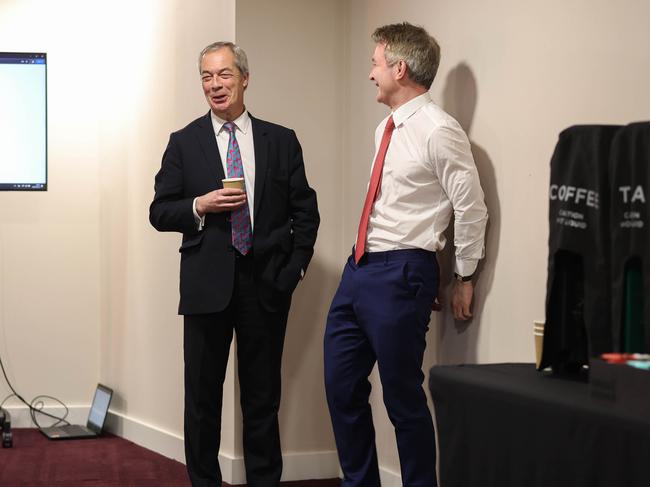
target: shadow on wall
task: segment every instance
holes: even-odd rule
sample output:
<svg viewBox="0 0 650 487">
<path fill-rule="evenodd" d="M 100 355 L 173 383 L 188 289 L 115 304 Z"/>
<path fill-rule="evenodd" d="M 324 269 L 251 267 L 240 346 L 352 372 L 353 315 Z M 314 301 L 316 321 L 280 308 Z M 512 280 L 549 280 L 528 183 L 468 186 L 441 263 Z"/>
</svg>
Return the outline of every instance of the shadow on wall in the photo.
<svg viewBox="0 0 650 487">
<path fill-rule="evenodd" d="M 447 77 L 443 93 L 443 108 L 456 119 L 468 135 L 484 193 L 489 216 L 486 232 L 486 256 L 478 265 L 473 307 L 473 318 L 466 322 L 455 321 L 452 314 L 450 301 L 453 270 L 453 225 L 447 232 L 447 247 L 438 255 L 441 271 L 441 283 L 440 296 L 444 299 L 442 312 L 434 316 L 434 325 L 437 332 L 435 349 L 436 364 L 477 363 L 477 344 L 484 307 L 493 285 L 495 265 L 499 248 L 500 226 L 500 206 L 493 164 L 485 150 L 472 139 L 471 128 L 477 102 L 477 87 L 475 78 L 469 66 L 462 62 L 451 70 Z"/>
</svg>

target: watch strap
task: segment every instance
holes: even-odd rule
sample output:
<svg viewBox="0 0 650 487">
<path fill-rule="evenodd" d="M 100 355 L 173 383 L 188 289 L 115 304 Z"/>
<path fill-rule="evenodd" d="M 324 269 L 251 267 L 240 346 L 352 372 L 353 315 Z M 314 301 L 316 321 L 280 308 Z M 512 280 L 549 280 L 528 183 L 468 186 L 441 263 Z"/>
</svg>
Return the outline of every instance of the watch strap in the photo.
<svg viewBox="0 0 650 487">
<path fill-rule="evenodd" d="M 454 273 L 454 279 L 460 282 L 468 282 L 472 280 L 474 274 L 466 276 L 462 276 L 455 272 Z"/>
</svg>

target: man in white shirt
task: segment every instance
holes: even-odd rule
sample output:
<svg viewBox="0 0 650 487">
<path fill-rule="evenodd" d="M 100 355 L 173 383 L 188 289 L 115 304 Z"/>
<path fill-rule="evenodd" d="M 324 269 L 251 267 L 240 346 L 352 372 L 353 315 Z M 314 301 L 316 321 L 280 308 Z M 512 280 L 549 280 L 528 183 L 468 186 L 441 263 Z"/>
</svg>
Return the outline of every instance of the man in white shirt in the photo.
<svg viewBox="0 0 650 487">
<path fill-rule="evenodd" d="M 452 310 L 456 319 L 469 320 L 473 293 L 472 277 L 479 261 L 484 255 L 484 237 L 487 215 L 483 194 L 467 137 L 457 121 L 432 102 L 428 92 L 439 66 L 440 52 L 438 44 L 423 28 L 404 23 L 379 27 L 372 36 L 376 44 L 369 78 L 377 87 L 377 101 L 390 107 L 391 113 L 377 128 L 375 138 L 377 149 L 353 255 L 349 258 L 328 316 L 324 342 L 326 391 L 341 465 L 344 475 L 342 486 L 380 486 L 371 410 L 368 400 L 371 386 L 367 378 L 377 361 L 387 410 L 395 429 L 403 486 L 436 486 L 434 430 L 423 387 L 422 364 L 431 309 L 438 292 L 439 277 L 435 253 L 445 246 L 444 232 L 454 214 L 455 278 L 452 296 Z"/>
</svg>

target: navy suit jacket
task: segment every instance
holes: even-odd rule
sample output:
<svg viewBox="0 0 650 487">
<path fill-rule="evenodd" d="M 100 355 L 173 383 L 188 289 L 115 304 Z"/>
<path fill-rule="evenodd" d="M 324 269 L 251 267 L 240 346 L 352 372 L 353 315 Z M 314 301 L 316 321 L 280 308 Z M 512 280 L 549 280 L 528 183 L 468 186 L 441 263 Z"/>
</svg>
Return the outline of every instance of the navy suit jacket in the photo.
<svg viewBox="0 0 650 487">
<path fill-rule="evenodd" d="M 198 314 L 218 312 L 226 308 L 232 296 L 235 264 L 235 252 L 231 244 L 230 212 L 206 214 L 204 229 L 198 231 L 192 208 L 194 198 L 223 187 L 222 180 L 225 176 L 209 112 L 171 135 L 163 156 L 161 167 L 155 178 L 155 195 L 150 207 L 150 222 L 159 231 L 181 232 L 183 236 L 181 248 L 179 314 Z M 268 311 L 278 311 L 287 308 L 292 293 L 311 259 L 320 220 L 317 207 L 316 194 L 307 182 L 301 148 L 294 131 L 278 125 L 251 117 L 254 143 L 255 168 L 253 253 L 256 285 L 260 302 Z"/>
</svg>

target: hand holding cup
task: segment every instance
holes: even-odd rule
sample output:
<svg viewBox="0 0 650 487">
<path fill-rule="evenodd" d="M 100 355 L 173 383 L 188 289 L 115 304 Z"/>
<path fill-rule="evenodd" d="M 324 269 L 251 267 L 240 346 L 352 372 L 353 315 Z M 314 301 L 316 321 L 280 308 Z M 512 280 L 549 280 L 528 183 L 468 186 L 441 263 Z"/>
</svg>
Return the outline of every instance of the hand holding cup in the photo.
<svg viewBox="0 0 650 487">
<path fill-rule="evenodd" d="M 224 187 L 201 196 L 197 199 L 196 208 L 197 212 L 200 217 L 208 213 L 217 213 L 231 211 L 235 210 L 245 204 L 246 200 L 246 196 L 244 182 L 244 178 L 228 178 L 222 180 Z"/>
</svg>

